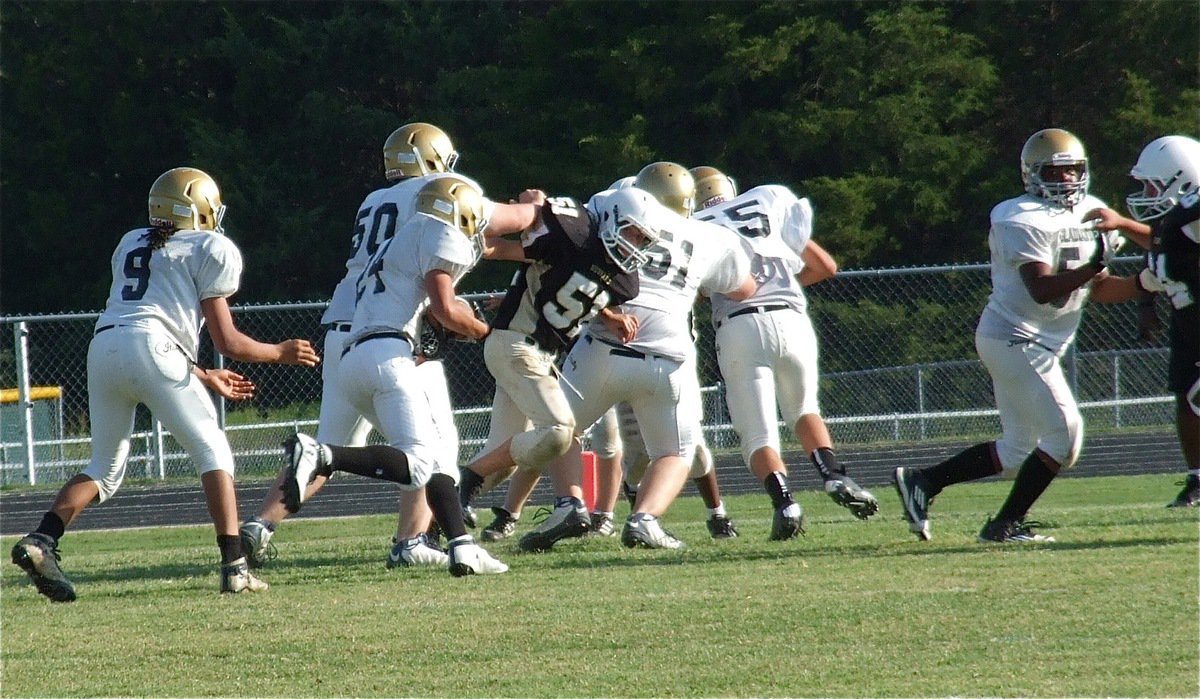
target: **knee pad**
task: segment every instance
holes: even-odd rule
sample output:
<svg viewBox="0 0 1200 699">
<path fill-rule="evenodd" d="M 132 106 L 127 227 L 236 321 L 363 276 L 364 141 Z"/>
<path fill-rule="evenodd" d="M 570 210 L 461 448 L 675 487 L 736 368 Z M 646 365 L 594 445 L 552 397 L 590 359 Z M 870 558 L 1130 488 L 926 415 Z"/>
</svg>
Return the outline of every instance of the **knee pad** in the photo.
<svg viewBox="0 0 1200 699">
<path fill-rule="evenodd" d="M 701 443 L 696 446 L 689 474 L 689 479 L 694 479 L 702 477 L 713 471 L 714 464 L 712 455 L 706 444 Z"/>
<path fill-rule="evenodd" d="M 91 465 L 81 473 L 97 483 L 98 491 L 97 503 L 103 503 L 113 495 L 118 490 L 122 483 L 125 475 L 125 467 L 123 463 L 120 468 L 109 470 L 105 473 L 101 474 L 96 471 Z"/>
<path fill-rule="evenodd" d="M 1040 449 L 1060 464 L 1064 470 L 1073 467 L 1077 461 L 1081 451 L 1084 431 L 1082 418 L 1077 414 L 1068 418 L 1063 429 L 1057 430 L 1043 437 L 1038 445 Z"/>
<path fill-rule="evenodd" d="M 515 461 L 523 467 L 539 471 L 543 471 L 550 462 L 568 450 L 574 437 L 574 425 L 554 425 L 535 428 L 535 429 L 513 437 L 510 450 Z"/>
</svg>

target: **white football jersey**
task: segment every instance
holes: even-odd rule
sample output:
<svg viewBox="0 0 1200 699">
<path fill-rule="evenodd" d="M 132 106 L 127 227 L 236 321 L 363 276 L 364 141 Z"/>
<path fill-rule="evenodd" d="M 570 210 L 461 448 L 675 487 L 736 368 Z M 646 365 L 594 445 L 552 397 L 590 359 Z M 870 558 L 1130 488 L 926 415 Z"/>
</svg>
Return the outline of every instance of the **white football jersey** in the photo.
<svg viewBox="0 0 1200 699">
<path fill-rule="evenodd" d="M 650 260 L 638 270 L 639 291 L 636 297 L 621 305 L 621 311 L 636 316 L 640 323 L 636 338 L 628 346 L 646 352 L 683 361 L 695 354 L 695 348 L 690 323 L 690 312 L 699 291 L 707 295 L 735 291 L 750 272 L 750 262 L 735 233 L 718 225 L 704 221 L 683 218 L 663 207 L 653 210 L 654 224 L 660 229 L 661 239 L 649 252 Z M 589 333 L 614 343 L 618 341 L 599 318 L 592 321 Z M 588 207 L 595 211 L 603 207 L 602 196 L 605 192 L 594 196 Z"/>
<path fill-rule="evenodd" d="M 351 254 L 346 263 L 346 273 L 335 289 L 329 305 L 321 319 L 321 324 L 350 322 L 354 315 L 357 282 L 367 263 L 383 243 L 390 239 L 415 213 L 417 193 L 425 183 L 451 174 L 469 181 L 474 181 L 456 173 L 437 173 L 404 179 L 391 186 L 374 191 L 365 198 L 356 215 Z M 489 218 L 494 204 L 485 198 L 484 203 L 485 219 Z"/>
<path fill-rule="evenodd" d="M 1035 342 L 1055 352 L 1061 351 L 1073 338 L 1079 324 L 1083 307 L 1090 293 L 1090 283 L 1066 296 L 1041 305 L 1033 300 L 1021 277 L 1020 267 L 1031 262 L 1045 262 L 1055 274 L 1085 265 L 1096 251 L 1096 231 L 1082 220 L 1086 212 L 1106 206 L 1101 200 L 1090 195 L 1072 209 L 1060 208 L 1028 194 L 999 203 L 991 212 L 990 246 L 992 291 L 979 323 L 978 333 L 985 337 Z M 1122 240 L 1116 231 L 1108 234 L 1110 246 L 1117 247 Z"/>
<path fill-rule="evenodd" d="M 198 335 L 204 321 L 199 302 L 209 298 L 228 297 L 237 291 L 243 266 L 242 257 L 235 243 L 223 235 L 209 231 L 181 230 L 174 233 L 160 250 L 150 250 L 148 239 L 150 228 L 140 228 L 125 233 L 114 252 L 111 261 L 113 280 L 105 310 L 97 321 L 96 327 L 118 324 L 147 327 L 160 327 L 168 331 L 182 350 L 194 361 L 197 356 Z"/>
<path fill-rule="evenodd" d="M 471 241 L 459 230 L 428 215 L 417 213 L 390 238 L 382 242 L 377 252 L 368 262 L 358 282 L 358 295 L 350 336 L 346 340 L 347 346 L 358 338 L 379 331 L 394 330 L 403 332 L 415 341 L 419 336 L 419 317 L 429 303 L 424 281 L 426 274 L 435 270 L 447 271 L 456 283 L 477 263 L 476 251 Z"/>
<path fill-rule="evenodd" d="M 812 236 L 813 211 L 808 198 L 799 198 L 788 188 L 778 185 L 764 185 L 753 188 L 730 200 L 694 213 L 694 218 L 713 222 L 736 232 L 751 261 L 751 272 L 759 286 L 755 294 L 745 301 L 734 301 L 721 294 L 714 294 L 711 298 L 713 308 L 712 319 L 714 323 L 722 322 L 733 312 L 746 308 L 767 305 L 787 305 L 800 312 L 806 311 L 806 298 L 797 276 L 805 266 L 800 256 Z"/>
</svg>

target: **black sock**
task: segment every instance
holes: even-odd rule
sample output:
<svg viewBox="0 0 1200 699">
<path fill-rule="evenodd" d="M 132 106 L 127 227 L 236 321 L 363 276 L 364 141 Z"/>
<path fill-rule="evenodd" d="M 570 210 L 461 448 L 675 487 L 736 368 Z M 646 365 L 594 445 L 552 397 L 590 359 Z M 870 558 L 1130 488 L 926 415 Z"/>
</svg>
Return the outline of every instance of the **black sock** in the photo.
<svg viewBox="0 0 1200 699">
<path fill-rule="evenodd" d="M 244 555 L 239 535 L 216 535 L 217 543 L 221 553 L 222 564 L 227 565 L 243 557 Z"/>
<path fill-rule="evenodd" d="M 781 472 L 772 472 L 764 479 L 763 483 L 775 509 L 780 509 L 789 505 L 794 502 L 787 485 L 785 475 Z"/>
<path fill-rule="evenodd" d="M 465 467 L 460 470 L 460 481 L 458 487 L 461 497 L 461 502 L 468 503 L 478 496 L 485 479 L 470 468 Z"/>
<path fill-rule="evenodd" d="M 438 473 L 431 476 L 425 487 L 426 493 L 426 499 L 434 515 L 435 520 L 441 525 L 444 534 L 449 541 L 467 534 L 461 506 L 458 497 L 458 491 L 452 478 L 446 474 Z"/>
<path fill-rule="evenodd" d="M 386 445 L 372 445 L 360 447 L 350 447 L 326 445 L 332 455 L 331 466 L 333 470 L 352 473 L 370 478 L 389 481 L 406 485 L 411 484 L 411 475 L 408 464 L 408 457 L 402 451 Z"/>
<path fill-rule="evenodd" d="M 822 479 L 826 481 L 834 479 L 839 475 L 845 475 L 845 468 L 841 466 L 836 456 L 831 448 L 821 447 L 810 453 L 810 458 Z"/>
<path fill-rule="evenodd" d="M 1002 470 L 992 457 L 992 442 L 977 444 L 934 466 L 920 470 L 928 485 L 927 494 L 930 498 L 941 492 L 944 488 L 954 484 L 976 480 L 999 473 Z"/>
<path fill-rule="evenodd" d="M 47 511 L 44 515 L 41 522 L 34 532 L 48 536 L 56 542 L 62 537 L 65 532 L 65 525 L 63 521 L 57 514 L 52 511 Z"/>
<path fill-rule="evenodd" d="M 1033 504 L 1048 487 L 1057 474 L 1035 452 L 1025 460 L 1019 470 L 1009 496 L 997 515 L 997 520 L 1010 521 L 1018 521 L 1024 518 Z"/>
</svg>

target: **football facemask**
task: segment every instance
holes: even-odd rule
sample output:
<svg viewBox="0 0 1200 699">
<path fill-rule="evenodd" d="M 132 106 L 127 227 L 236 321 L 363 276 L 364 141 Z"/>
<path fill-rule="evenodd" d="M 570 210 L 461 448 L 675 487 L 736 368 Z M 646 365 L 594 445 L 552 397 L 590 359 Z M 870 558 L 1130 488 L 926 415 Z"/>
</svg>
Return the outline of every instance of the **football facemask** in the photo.
<svg viewBox="0 0 1200 699">
<path fill-rule="evenodd" d="M 618 191 L 607 200 L 599 231 L 600 237 L 610 258 L 624 272 L 634 272 L 650 260 L 649 251 L 662 237 L 657 228 L 649 221 L 652 206 L 656 203 L 648 193 L 635 188 L 627 188 Z"/>
</svg>

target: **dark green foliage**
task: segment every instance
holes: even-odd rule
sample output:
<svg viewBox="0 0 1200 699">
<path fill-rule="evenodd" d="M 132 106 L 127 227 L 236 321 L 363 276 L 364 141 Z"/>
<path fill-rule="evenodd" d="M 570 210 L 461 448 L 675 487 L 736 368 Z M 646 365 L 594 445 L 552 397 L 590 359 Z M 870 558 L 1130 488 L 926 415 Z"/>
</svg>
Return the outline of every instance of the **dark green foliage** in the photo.
<svg viewBox="0 0 1200 699">
<path fill-rule="evenodd" d="M 1190 2 L 1143 2 L 568 2 L 275 2 L 9 2 L 4 5 L 0 135 L 3 289 L 0 310 L 6 313 L 99 308 L 109 284 L 108 255 L 119 234 L 144 222 L 144 194 L 158 173 L 180 164 L 195 165 L 215 175 L 230 207 L 227 228 L 247 256 L 240 302 L 326 298 L 341 275 L 357 204 L 383 182 L 379 149 L 390 130 L 410 120 L 432 121 L 450 132 L 463 155 L 460 168 L 501 202 L 530 187 L 583 198 L 654 160 L 715 165 L 733 174 L 743 186 L 783 183 L 814 201 L 817 237 L 846 268 L 985 260 L 988 210 L 1020 190 L 1016 155 L 1028 134 L 1053 124 L 1076 132 L 1092 152 L 1093 192 L 1115 205 L 1132 186 L 1126 173 L 1144 143 L 1167 132 L 1197 131 L 1196 10 Z M 512 266 L 486 264 L 465 280 L 469 290 L 504 287 Z M 941 311 L 906 306 L 906 323 Z M 941 340 L 927 337 L 921 349 L 934 355 Z"/>
</svg>

